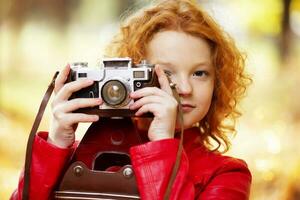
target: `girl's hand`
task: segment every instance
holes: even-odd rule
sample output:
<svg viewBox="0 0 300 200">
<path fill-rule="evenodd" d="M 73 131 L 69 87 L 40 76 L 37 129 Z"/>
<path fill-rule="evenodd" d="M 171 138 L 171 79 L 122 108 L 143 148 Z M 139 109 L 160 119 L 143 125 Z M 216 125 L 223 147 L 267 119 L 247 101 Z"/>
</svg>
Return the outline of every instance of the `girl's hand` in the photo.
<svg viewBox="0 0 300 200">
<path fill-rule="evenodd" d="M 131 98 L 138 100 L 129 107 L 133 110 L 138 109 L 135 116 L 139 116 L 148 112 L 153 113 L 154 117 L 152 121 L 148 130 L 148 136 L 150 141 L 154 141 L 169 138 L 174 138 L 175 127 L 177 114 L 177 108 L 178 104 L 175 98 L 173 97 L 171 88 L 170 88 L 168 79 L 163 71 L 159 66 L 155 66 L 155 71 L 158 77 L 158 80 L 161 88 L 153 87 L 149 87 L 143 88 L 134 92 L 130 94 Z"/>
<path fill-rule="evenodd" d="M 59 74 L 55 82 L 55 86 L 54 91 L 56 95 L 51 105 L 52 111 L 52 116 L 48 138 L 48 142 L 62 148 L 65 148 L 70 146 L 74 143 L 75 139 L 75 131 L 79 122 L 93 122 L 98 121 L 99 117 L 96 115 L 90 115 L 79 113 L 71 113 L 80 108 L 91 107 L 96 106 L 102 104 L 102 100 L 93 98 L 80 98 L 69 100 L 72 93 L 89 86 L 93 84 L 93 80 L 80 80 L 71 82 L 64 84 L 67 78 L 70 71 L 70 67 L 68 64 Z"/>
</svg>

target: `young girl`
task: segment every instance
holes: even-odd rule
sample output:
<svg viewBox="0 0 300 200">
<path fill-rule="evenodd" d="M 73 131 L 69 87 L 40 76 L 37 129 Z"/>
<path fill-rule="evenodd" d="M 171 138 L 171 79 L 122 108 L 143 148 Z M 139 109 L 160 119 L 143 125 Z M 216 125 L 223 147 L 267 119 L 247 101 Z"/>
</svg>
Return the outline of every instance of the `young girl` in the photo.
<svg viewBox="0 0 300 200">
<path fill-rule="evenodd" d="M 184 149 L 177 175 L 172 187 L 170 199 L 218 199 L 239 200 L 248 199 L 251 182 L 251 175 L 245 161 L 221 155 L 221 147 L 225 153 L 229 147 L 228 135 L 235 132 L 234 121 L 240 114 L 235 107 L 243 95 L 250 80 L 244 70 L 244 59 L 229 36 L 193 1 L 183 0 L 159 1 L 153 6 L 144 9 L 127 19 L 123 24 L 119 33 L 109 47 L 109 56 L 118 57 L 131 57 L 136 64 L 145 58 L 151 63 L 156 64 L 155 71 L 159 80 L 160 88 L 149 87 L 138 90 L 130 94 L 131 99 L 139 99 L 129 108 L 136 111 L 136 117 L 150 111 L 154 116 L 151 121 L 138 118 L 137 127 L 142 130 L 147 130 L 149 142 L 141 145 L 131 147 L 130 152 L 131 159 L 141 199 L 162 199 L 166 189 L 178 148 L 179 140 L 173 137 L 176 128 L 177 102 L 173 96 L 166 74 L 176 85 L 183 109 L 184 127 Z M 48 199 L 55 185 L 64 165 L 73 151 L 76 127 L 79 122 L 94 122 L 100 120 L 98 116 L 71 112 L 80 108 L 95 106 L 103 103 L 101 99 L 78 99 L 68 100 L 72 93 L 93 84 L 92 80 L 82 80 L 64 84 L 70 70 L 68 65 L 60 73 L 55 84 L 55 98 L 52 103 L 53 118 L 49 133 L 41 132 L 36 136 L 33 151 L 30 192 L 30 199 Z M 21 176 L 18 190 L 12 195 L 11 199 L 21 199 L 23 180 Z"/>
</svg>

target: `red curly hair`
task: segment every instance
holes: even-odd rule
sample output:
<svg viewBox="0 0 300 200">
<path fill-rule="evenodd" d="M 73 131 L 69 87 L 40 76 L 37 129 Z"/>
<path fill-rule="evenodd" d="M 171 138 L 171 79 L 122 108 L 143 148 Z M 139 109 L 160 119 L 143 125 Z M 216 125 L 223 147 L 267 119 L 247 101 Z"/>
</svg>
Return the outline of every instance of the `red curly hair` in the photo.
<svg viewBox="0 0 300 200">
<path fill-rule="evenodd" d="M 216 74 L 216 78 L 213 97 L 210 109 L 207 114 L 199 123 L 201 134 L 199 141 L 212 151 L 220 151 L 220 147 L 223 146 L 222 152 L 226 152 L 230 148 L 229 134 L 236 134 L 235 124 L 237 119 L 241 114 L 237 108 L 237 104 L 244 95 L 246 89 L 251 80 L 244 70 L 245 58 L 237 48 L 231 37 L 225 32 L 224 32 L 216 22 L 192 0 L 162 0 L 155 1 L 153 5 L 140 10 L 124 20 L 120 30 L 106 50 L 108 56 L 127 57 L 131 57 L 136 64 L 146 57 L 146 47 L 156 33 L 166 30 L 173 30 L 182 32 L 205 39 L 211 47 L 212 55 L 212 59 Z M 217 142 L 217 146 L 213 143 Z"/>
</svg>

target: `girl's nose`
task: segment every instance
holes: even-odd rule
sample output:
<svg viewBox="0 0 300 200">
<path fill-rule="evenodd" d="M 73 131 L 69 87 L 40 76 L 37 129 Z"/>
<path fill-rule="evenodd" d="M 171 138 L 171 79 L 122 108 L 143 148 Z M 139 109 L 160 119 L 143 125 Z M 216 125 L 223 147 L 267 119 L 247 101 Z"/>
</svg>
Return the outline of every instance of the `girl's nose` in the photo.
<svg viewBox="0 0 300 200">
<path fill-rule="evenodd" d="M 178 81 L 178 78 L 176 82 L 177 90 L 179 94 L 179 95 L 184 96 L 190 95 L 192 92 L 192 86 L 188 79 L 184 78 L 179 79 Z"/>
</svg>

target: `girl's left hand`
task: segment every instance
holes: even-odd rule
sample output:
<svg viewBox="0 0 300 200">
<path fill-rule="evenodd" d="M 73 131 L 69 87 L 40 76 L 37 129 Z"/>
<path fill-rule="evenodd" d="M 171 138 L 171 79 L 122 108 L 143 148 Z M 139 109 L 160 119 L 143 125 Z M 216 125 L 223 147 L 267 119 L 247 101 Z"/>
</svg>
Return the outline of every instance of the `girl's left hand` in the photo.
<svg viewBox="0 0 300 200">
<path fill-rule="evenodd" d="M 133 103 L 130 107 L 131 111 L 137 109 L 136 116 L 140 116 L 148 112 L 153 113 L 154 117 L 152 121 L 148 130 L 148 136 L 151 142 L 153 141 L 170 138 L 174 138 L 175 127 L 177 114 L 177 108 L 178 104 L 172 93 L 172 89 L 170 87 L 169 82 L 165 74 L 161 68 L 157 64 L 155 67 L 155 71 L 158 77 L 160 88 L 154 87 L 146 87 L 131 93 L 130 97 L 138 100 Z"/>
</svg>

